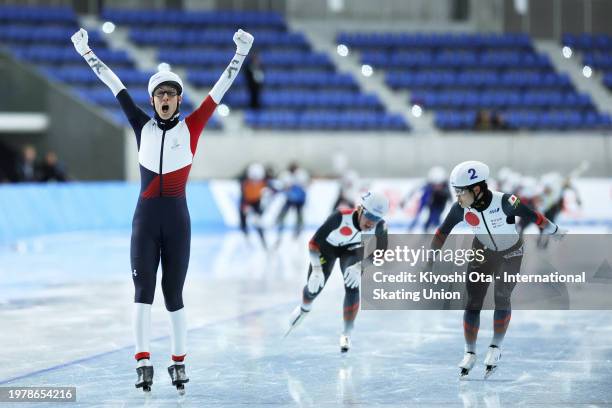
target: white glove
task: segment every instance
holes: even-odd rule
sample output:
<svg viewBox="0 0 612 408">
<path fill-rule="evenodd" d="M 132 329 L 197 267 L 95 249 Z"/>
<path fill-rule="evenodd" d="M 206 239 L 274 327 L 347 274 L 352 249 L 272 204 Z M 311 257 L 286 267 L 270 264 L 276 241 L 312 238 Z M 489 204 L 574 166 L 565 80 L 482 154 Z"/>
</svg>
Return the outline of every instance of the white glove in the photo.
<svg viewBox="0 0 612 408">
<path fill-rule="evenodd" d="M 72 35 L 71 39 L 76 50 L 81 56 L 83 56 L 90 51 L 91 51 L 88 45 L 88 35 L 87 31 L 82 28 L 78 31 Z"/>
<path fill-rule="evenodd" d="M 240 55 L 246 56 L 249 52 L 254 41 L 254 37 L 250 34 L 240 29 L 233 35 L 233 40 L 237 47 L 236 53 Z"/>
<path fill-rule="evenodd" d="M 321 266 L 313 266 L 312 271 L 307 283 L 308 291 L 312 294 L 316 293 L 324 286 L 325 280 L 323 272 Z"/>
<path fill-rule="evenodd" d="M 344 273 L 344 279 L 345 285 L 349 288 L 355 288 L 360 286 L 361 274 L 361 262 L 352 265 L 347 268 Z"/>
<path fill-rule="evenodd" d="M 558 226 L 557 227 L 556 231 L 552 234 L 551 235 L 552 239 L 556 240 L 554 241 L 559 241 L 563 239 L 568 232 L 569 231 Z"/>
</svg>

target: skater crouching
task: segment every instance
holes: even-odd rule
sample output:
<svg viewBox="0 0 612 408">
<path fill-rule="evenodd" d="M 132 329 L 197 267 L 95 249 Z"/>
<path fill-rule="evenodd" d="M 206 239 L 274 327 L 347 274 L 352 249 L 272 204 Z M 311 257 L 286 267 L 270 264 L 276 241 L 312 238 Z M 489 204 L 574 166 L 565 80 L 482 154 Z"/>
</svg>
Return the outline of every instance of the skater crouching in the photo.
<svg viewBox="0 0 612 408">
<path fill-rule="evenodd" d="M 474 271 L 492 276 L 505 271 L 509 274 L 519 274 L 523 253 L 523 243 L 516 229 L 515 217 L 521 217 L 532 221 L 541 229 L 542 233 L 560 240 L 566 232 L 541 214 L 525 206 L 515 195 L 489 190 L 487 183 L 489 169 L 486 164 L 476 161 L 467 161 L 456 165 L 450 176 L 450 184 L 456 194 L 457 200 L 433 238 L 432 249 L 440 249 L 453 228 L 460 222 L 465 221 L 475 234 L 472 246 L 474 250 L 484 250 L 484 260 L 480 262 L 475 261 L 468 264 L 468 274 Z M 465 344 L 465 355 L 459 365 L 462 377 L 467 375 L 476 363 L 476 343 L 480 322 L 480 313 L 488 287 L 488 282 L 473 282 L 467 281 L 468 298 L 463 320 Z M 511 294 L 516 283 L 508 283 L 501 280 L 495 280 L 494 335 L 487 352 L 484 362 L 486 367 L 485 378 L 494 372 L 501 358 L 501 346 L 511 318 Z"/>
<path fill-rule="evenodd" d="M 343 308 L 344 329 L 340 339 L 341 352 L 347 352 L 351 347 L 350 337 L 359 308 L 360 298 L 359 290 L 361 279 L 361 262 L 363 258 L 362 233 L 375 233 L 377 249 L 386 249 L 387 243 L 387 227 L 383 218 L 389 209 L 389 203 L 386 197 L 378 193 L 368 192 L 361 198 L 361 203 L 358 208 L 338 210 L 334 212 L 316 232 L 309 243 L 310 263 L 306 285 L 303 289 L 303 296 L 301 305 L 297 306 L 291 315 L 289 330 L 287 334 L 297 326 L 311 310 L 314 299 L 319 295 L 327 281 L 338 258 L 344 279 L 345 293 Z"/>
</svg>

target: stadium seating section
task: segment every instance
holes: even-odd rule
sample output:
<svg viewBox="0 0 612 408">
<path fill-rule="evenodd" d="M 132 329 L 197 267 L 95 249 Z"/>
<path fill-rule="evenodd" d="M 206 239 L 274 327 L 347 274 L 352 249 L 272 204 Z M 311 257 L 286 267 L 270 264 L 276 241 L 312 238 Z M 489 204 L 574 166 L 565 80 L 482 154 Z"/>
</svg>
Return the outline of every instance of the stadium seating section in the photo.
<svg viewBox="0 0 612 408">
<path fill-rule="evenodd" d="M 128 124 L 116 100 L 110 91 L 95 75 L 75 51 L 70 40 L 71 35 L 79 28 L 77 17 L 72 8 L 62 7 L 34 7 L 0 6 L 0 46 L 6 47 L 14 56 L 23 61 L 35 65 L 40 71 L 51 79 L 69 85 L 71 90 L 81 98 L 100 107 L 114 120 L 122 124 Z M 139 70 L 128 54 L 122 50 L 113 50 L 109 48 L 102 33 L 95 30 L 88 30 L 89 42 L 96 53 L 119 77 L 129 90 L 133 98 L 144 111 L 153 114 L 146 88 L 149 76 L 153 73 Z M 195 107 L 187 94 L 183 106 L 183 111 L 189 112 Z M 208 126 L 212 128 L 220 128 L 220 122 L 213 117 Z"/>
<path fill-rule="evenodd" d="M 119 10 L 105 10 L 102 18 L 130 28 L 129 38 L 135 45 L 157 49 L 157 59 L 185 70 L 189 84 L 205 89 L 212 87 L 233 56 L 234 45 L 231 39 L 236 29 L 242 28 L 254 34 L 256 40 L 251 54 L 257 53 L 264 75 L 259 110 L 250 109 L 250 99 L 244 76 L 239 76 L 223 101 L 232 108 L 245 110 L 244 118 L 247 125 L 259 129 L 343 129 L 358 130 L 362 129 L 407 130 L 408 125 L 401 115 L 387 113 L 377 95 L 363 93 L 351 74 L 338 72 L 328 54 L 313 51 L 307 39 L 302 33 L 289 31 L 283 17 L 276 13 L 248 12 L 174 12 Z"/>
<path fill-rule="evenodd" d="M 582 62 L 588 66 L 603 73 L 603 83 L 608 89 L 612 90 L 612 36 L 603 34 L 598 35 L 588 34 L 564 34 L 562 38 L 563 45 L 570 47 L 574 52 L 578 51 L 582 53 Z"/>
<path fill-rule="evenodd" d="M 410 91 L 410 102 L 435 111 L 435 123 L 440 129 L 466 130 L 475 128 L 478 114 L 485 111 L 500 118 L 502 129 L 550 129 L 557 130 L 609 128 L 612 122 L 609 115 L 597 112 L 590 96 L 577 92 L 568 75 L 556 72 L 548 57 L 537 52 L 528 36 L 521 34 L 451 34 L 447 33 L 427 34 L 399 33 L 338 33 L 337 42 L 359 52 L 362 63 L 371 65 L 376 69 L 384 70 L 386 83 L 393 89 Z"/>
<path fill-rule="evenodd" d="M 233 55 L 234 45 L 230 38 L 238 27 L 254 33 L 256 40 L 252 54 L 257 54 L 264 72 L 260 109 L 252 109 L 244 75 L 240 75 L 223 101 L 233 109 L 244 110 L 245 124 L 256 129 L 373 130 L 407 131 L 411 128 L 402 115 L 389 113 L 377 95 L 363 91 L 352 74 L 339 71 L 328 54 L 314 50 L 304 34 L 289 30 L 283 16 L 273 12 L 171 11 L 106 9 L 100 17 L 128 30 L 131 43 L 154 51 L 158 62 L 166 62 L 186 73 L 184 80 L 194 88 L 206 91 L 213 85 Z M 547 56 L 537 52 L 528 36 L 523 34 L 411 33 L 338 33 L 336 41 L 358 52 L 361 62 L 384 72 L 386 84 L 396 91 L 409 91 L 409 101 L 435 113 L 435 125 L 444 130 L 473 130 L 479 115 L 486 111 L 498 117 L 503 128 L 537 130 L 610 129 L 612 121 L 608 114 L 598 112 L 590 96 L 577 91 L 567 75 L 557 72 Z M 0 6 L 0 45 L 19 59 L 35 66 L 51 79 L 68 85 L 73 92 L 84 100 L 100 107 L 118 122 L 127 123 L 114 97 L 75 52 L 69 38 L 79 27 L 77 16 L 72 9 L 63 7 Z M 145 111 L 152 113 L 145 87 L 151 73 L 141 70 L 126 51 L 110 48 L 103 33 L 89 29 L 90 44 L 95 51 L 120 77 L 136 101 Z M 593 35 L 564 35 L 563 43 L 583 53 L 584 63 L 604 72 L 604 83 L 612 89 L 612 37 Z M 190 112 L 199 101 L 191 100 L 187 93 L 182 112 Z M 221 124 L 214 116 L 208 126 L 219 128 Z"/>
</svg>

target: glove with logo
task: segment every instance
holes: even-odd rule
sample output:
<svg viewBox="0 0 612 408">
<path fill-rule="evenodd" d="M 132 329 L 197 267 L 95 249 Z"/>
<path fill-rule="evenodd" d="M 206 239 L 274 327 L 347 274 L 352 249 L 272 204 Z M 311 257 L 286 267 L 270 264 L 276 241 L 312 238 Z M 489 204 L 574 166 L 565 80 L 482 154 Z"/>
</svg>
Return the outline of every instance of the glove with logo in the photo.
<svg viewBox="0 0 612 408">
<path fill-rule="evenodd" d="M 87 31 L 82 28 L 78 31 L 72 35 L 71 39 L 76 50 L 81 56 L 83 56 L 92 50 L 88 47 L 88 35 Z"/>
<path fill-rule="evenodd" d="M 250 33 L 246 32 L 240 29 L 233 35 L 233 40 L 235 43 L 237 48 L 236 53 L 240 55 L 246 56 L 249 52 L 254 41 L 254 37 Z"/>
</svg>

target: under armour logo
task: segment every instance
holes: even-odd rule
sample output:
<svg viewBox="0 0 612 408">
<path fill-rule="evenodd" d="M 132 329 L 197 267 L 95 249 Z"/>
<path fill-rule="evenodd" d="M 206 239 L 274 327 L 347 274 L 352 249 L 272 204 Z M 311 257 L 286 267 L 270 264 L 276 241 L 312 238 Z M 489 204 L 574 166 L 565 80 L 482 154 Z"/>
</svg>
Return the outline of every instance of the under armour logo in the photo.
<svg viewBox="0 0 612 408">
<path fill-rule="evenodd" d="M 104 64 L 97 59 L 92 57 L 93 58 L 88 59 L 88 63 L 89 62 L 92 69 L 96 70 L 96 71 L 99 75 L 102 69 L 103 70 L 105 68 Z"/>
<path fill-rule="evenodd" d="M 132 274 L 135 278 L 137 276 L 137 272 L 135 268 L 132 273 Z"/>
</svg>

